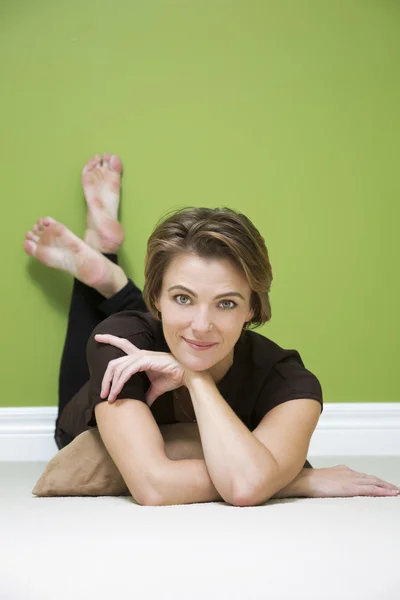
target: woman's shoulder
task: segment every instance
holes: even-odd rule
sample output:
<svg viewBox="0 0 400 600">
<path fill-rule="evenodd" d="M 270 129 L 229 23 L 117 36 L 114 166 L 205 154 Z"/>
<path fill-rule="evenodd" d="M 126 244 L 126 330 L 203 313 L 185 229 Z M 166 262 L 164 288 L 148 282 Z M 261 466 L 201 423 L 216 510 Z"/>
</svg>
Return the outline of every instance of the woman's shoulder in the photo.
<svg viewBox="0 0 400 600">
<path fill-rule="evenodd" d="M 252 331 L 248 331 L 248 343 L 251 347 L 251 354 L 253 358 L 253 364 L 258 365 L 253 378 L 260 382 L 263 391 L 259 397 L 262 409 L 260 420 L 266 411 L 264 406 L 268 405 L 268 410 L 274 406 L 286 400 L 300 398 L 312 398 L 318 400 L 322 406 L 323 401 L 322 386 L 317 376 L 307 368 L 297 350 L 284 348 L 272 340 L 262 335 Z"/>
<path fill-rule="evenodd" d="M 118 335 L 123 332 L 125 334 L 145 332 L 155 332 L 157 321 L 151 313 L 134 310 L 125 310 L 113 314 L 106 318 L 97 325 L 96 330 L 99 330 L 98 333 L 109 333 L 114 335 Z"/>
<path fill-rule="evenodd" d="M 304 364 L 298 351 L 294 348 L 288 349 L 281 346 L 271 339 L 257 332 L 250 330 L 246 332 L 245 337 L 246 342 L 252 362 L 258 366 L 265 368 L 268 364 L 270 367 L 281 361 L 284 361 L 290 358 L 304 366 Z"/>
<path fill-rule="evenodd" d="M 163 334 L 161 322 L 156 319 L 150 312 L 146 312 L 133 310 L 126 310 L 111 315 L 98 324 L 92 333 L 91 338 L 100 333 L 106 333 L 127 339 L 135 344 L 135 341 L 144 343 L 147 348 L 162 351 L 169 351 Z"/>
</svg>

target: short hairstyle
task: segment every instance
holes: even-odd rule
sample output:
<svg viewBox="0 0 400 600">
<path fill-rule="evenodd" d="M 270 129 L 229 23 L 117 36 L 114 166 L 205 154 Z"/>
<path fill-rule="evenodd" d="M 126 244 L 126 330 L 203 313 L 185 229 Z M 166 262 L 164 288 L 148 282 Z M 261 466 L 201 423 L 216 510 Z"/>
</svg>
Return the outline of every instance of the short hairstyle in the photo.
<svg viewBox="0 0 400 600">
<path fill-rule="evenodd" d="M 258 327 L 271 319 L 271 308 L 269 296 L 273 276 L 265 241 L 253 223 L 243 214 L 226 207 L 220 208 L 186 207 L 166 214 L 158 222 L 148 240 L 145 261 L 145 279 L 143 295 L 146 304 L 153 317 L 160 319 L 154 302 L 160 297 L 164 274 L 173 259 L 181 254 L 192 254 L 207 260 L 214 259 L 227 259 L 243 272 L 252 291 L 250 302 L 254 315 L 247 327 Z"/>
</svg>

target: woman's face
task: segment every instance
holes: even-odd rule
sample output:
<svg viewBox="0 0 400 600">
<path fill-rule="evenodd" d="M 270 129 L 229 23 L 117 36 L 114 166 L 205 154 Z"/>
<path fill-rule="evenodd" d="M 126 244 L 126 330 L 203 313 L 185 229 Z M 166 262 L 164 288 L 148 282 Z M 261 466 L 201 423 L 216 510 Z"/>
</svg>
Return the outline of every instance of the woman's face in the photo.
<svg viewBox="0 0 400 600">
<path fill-rule="evenodd" d="M 155 305 L 162 314 L 162 322 L 164 335 L 171 352 L 182 365 L 193 371 L 208 370 L 216 383 L 223 377 L 233 362 L 234 347 L 240 336 L 244 323 L 252 318 L 254 312 L 250 307 L 251 289 L 243 273 L 227 259 L 216 259 L 206 260 L 195 255 L 185 254 L 174 258 L 164 275 L 161 294 Z M 189 342 L 200 342 L 214 345 L 201 349 Z"/>
</svg>

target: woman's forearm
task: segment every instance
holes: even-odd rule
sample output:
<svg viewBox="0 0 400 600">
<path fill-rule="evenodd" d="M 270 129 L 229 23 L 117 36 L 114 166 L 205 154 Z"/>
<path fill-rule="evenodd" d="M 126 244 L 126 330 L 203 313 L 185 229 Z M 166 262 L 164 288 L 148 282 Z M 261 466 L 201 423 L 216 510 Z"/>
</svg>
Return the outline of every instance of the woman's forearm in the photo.
<svg viewBox="0 0 400 600">
<path fill-rule="evenodd" d="M 192 423 L 176 423 L 178 424 L 160 425 L 160 430 L 164 439 L 166 455 L 174 464 L 169 463 L 165 474 L 166 480 L 161 495 L 165 504 L 185 504 L 203 502 L 224 501 L 216 489 L 209 475 L 205 461 L 198 426 Z"/>
<path fill-rule="evenodd" d="M 209 475 L 205 460 L 199 459 L 183 459 L 181 460 L 170 460 L 166 466 L 162 479 L 159 483 L 157 491 L 162 505 L 169 505 L 224 501 L 216 489 Z"/>
<path fill-rule="evenodd" d="M 303 468 L 301 472 L 297 476 L 294 480 L 271 497 L 271 499 L 283 498 L 296 497 L 307 497 L 307 489 L 305 483 L 310 473 L 313 469 L 307 468 Z"/>
<path fill-rule="evenodd" d="M 204 458 L 201 441 L 197 425 L 190 423 L 180 423 L 169 425 L 161 425 L 160 429 L 164 439 L 166 455 L 172 461 L 178 461 L 182 463 L 175 467 L 166 474 L 173 490 L 179 486 L 180 490 L 178 496 L 174 496 L 174 491 L 165 490 L 168 497 L 164 499 L 172 504 L 201 502 L 224 501 L 211 481 Z M 307 496 L 305 482 L 306 476 L 310 474 L 310 469 L 302 469 L 298 476 L 289 484 L 272 496 L 272 499 Z"/>
<path fill-rule="evenodd" d="M 159 491 L 163 505 L 198 503 L 202 502 L 225 501 L 216 489 L 210 477 L 205 460 L 199 459 L 190 459 L 186 458 L 188 454 L 198 454 L 198 448 L 194 447 L 192 452 L 189 448 L 190 444 L 185 447 L 176 446 L 168 448 L 168 444 L 166 444 L 167 453 L 171 458 L 164 475 L 162 485 Z M 273 499 L 295 497 L 307 497 L 305 482 L 310 470 L 304 468 L 293 481 L 270 498 Z"/>
<path fill-rule="evenodd" d="M 196 372 L 188 370 L 185 374 L 185 382 L 190 394 L 200 433 L 205 459 L 210 476 L 216 488 L 226 501 L 241 504 L 259 493 L 260 489 L 274 478 L 278 470 L 278 466 L 271 452 L 257 439 L 225 400 L 208 372 Z"/>
</svg>

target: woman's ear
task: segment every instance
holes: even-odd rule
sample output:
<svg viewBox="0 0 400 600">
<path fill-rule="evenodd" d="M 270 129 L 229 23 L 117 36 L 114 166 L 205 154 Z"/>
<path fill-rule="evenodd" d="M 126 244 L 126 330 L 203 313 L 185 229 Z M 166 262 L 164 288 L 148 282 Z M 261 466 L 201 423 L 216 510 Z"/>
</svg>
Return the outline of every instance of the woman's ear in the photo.
<svg viewBox="0 0 400 600">
<path fill-rule="evenodd" d="M 251 309 L 248 314 L 246 320 L 247 321 L 251 321 L 254 316 L 254 311 L 255 313 L 254 309 Z"/>
</svg>

